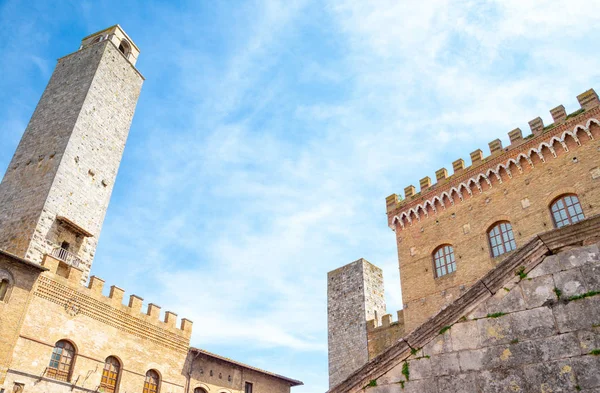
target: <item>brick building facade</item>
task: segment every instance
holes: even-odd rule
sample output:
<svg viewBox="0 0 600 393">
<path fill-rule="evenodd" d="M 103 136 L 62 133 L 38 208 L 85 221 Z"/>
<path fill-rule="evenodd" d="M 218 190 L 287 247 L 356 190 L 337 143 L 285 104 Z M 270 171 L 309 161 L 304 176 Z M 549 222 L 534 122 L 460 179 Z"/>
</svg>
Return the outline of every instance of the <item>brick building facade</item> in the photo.
<svg viewBox="0 0 600 393">
<path fill-rule="evenodd" d="M 520 129 L 509 132 L 510 145 L 504 148 L 499 138 L 489 143 L 490 155 L 485 157 L 480 149 L 470 153 L 471 165 L 467 167 L 462 159 L 453 162 L 453 173 L 450 177 L 445 167 L 435 172 L 436 182 L 432 183 L 429 177 L 421 178 L 419 193 L 412 185 L 405 188 L 404 198 L 394 194 L 386 198 L 387 222 L 396 235 L 404 307 L 398 314 L 398 322 L 393 322 L 390 314 L 369 321 L 360 336 L 367 337 L 368 362 L 344 375 L 334 374 L 338 363 L 331 365 L 331 356 L 337 349 L 330 339 L 330 376 L 337 376 L 330 386 L 338 392 L 341 380 L 357 376 L 357 370 L 366 370 L 408 338 L 406 334 L 432 325 L 432 318 L 450 306 L 463 302 L 475 284 L 480 282 L 485 275 L 496 269 L 539 234 L 581 222 L 600 213 L 600 101 L 592 88 L 577 97 L 581 108 L 568 116 L 563 105 L 550 110 L 554 122 L 546 127 L 539 117 L 529 122 L 532 134 L 524 138 Z M 353 290 L 358 293 L 362 289 L 349 286 L 337 289 L 350 294 L 345 298 L 328 297 L 330 310 L 356 307 L 348 300 Z M 334 333 L 343 328 L 330 313 L 329 320 Z M 374 309 L 368 302 L 360 306 L 372 314 Z M 335 361 L 341 364 L 354 364 L 343 357 Z M 346 324 L 353 325 L 358 321 L 350 320 Z"/>
<path fill-rule="evenodd" d="M 127 305 L 123 304 L 124 290 L 112 285 L 108 296 L 103 295 L 104 280 L 89 275 L 98 239 L 144 77 L 134 68 L 140 50 L 118 25 L 85 37 L 78 51 L 60 59 L 0 185 L 0 392 L 60 392 L 229 393 L 287 393 L 302 382 L 269 372 L 190 346 L 192 322 L 184 318 L 177 323 L 177 314 L 167 310 L 161 319 L 161 308 L 152 302 L 142 311 L 143 298 L 130 294 Z"/>
</svg>

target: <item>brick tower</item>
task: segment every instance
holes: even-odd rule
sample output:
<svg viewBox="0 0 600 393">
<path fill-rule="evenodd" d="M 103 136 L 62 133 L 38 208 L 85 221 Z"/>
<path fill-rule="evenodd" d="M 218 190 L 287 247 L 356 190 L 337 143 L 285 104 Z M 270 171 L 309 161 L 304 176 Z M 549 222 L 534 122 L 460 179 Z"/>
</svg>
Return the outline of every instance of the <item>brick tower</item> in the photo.
<svg viewBox="0 0 600 393">
<path fill-rule="evenodd" d="M 140 51 L 120 27 L 117 25 L 84 38 L 79 50 L 60 59 L 27 127 L 0 185 L 0 249 L 41 264 L 44 255 L 50 254 L 68 264 L 83 269 L 83 281 L 87 279 L 92 262 L 138 98 L 144 78 L 134 66 Z"/>
<path fill-rule="evenodd" d="M 369 358 L 367 330 L 367 320 L 375 320 L 377 324 L 386 311 L 382 270 L 362 258 L 356 261 L 328 273 L 328 344 L 329 366 L 329 383 L 330 387 L 337 385 L 353 372 L 368 362 Z"/>
</svg>

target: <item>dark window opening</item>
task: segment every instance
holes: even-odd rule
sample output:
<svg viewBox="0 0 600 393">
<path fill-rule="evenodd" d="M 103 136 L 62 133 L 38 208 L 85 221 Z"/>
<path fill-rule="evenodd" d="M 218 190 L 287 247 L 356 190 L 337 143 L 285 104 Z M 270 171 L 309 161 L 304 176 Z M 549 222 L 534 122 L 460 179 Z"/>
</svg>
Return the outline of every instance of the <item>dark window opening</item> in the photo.
<svg viewBox="0 0 600 393">
<path fill-rule="evenodd" d="M 245 393 L 252 393 L 253 389 L 253 384 L 249 382 L 246 382 L 245 385 Z"/>
</svg>

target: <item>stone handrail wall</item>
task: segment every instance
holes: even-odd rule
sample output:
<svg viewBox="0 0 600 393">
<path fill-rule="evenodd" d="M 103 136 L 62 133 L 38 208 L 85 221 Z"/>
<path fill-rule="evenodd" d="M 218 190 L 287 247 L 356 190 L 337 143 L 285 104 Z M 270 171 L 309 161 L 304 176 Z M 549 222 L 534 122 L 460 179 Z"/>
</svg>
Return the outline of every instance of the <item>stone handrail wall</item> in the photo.
<svg viewBox="0 0 600 393">
<path fill-rule="evenodd" d="M 515 280 L 527 274 L 539 265 L 549 255 L 567 247 L 582 245 L 600 241 L 600 216 L 596 216 L 570 226 L 537 235 L 530 241 L 500 263 L 477 282 L 459 298 L 400 340 L 394 345 L 359 369 L 344 381 L 328 391 L 332 393 L 347 393 L 360 391 L 368 385 L 372 386 L 377 385 L 377 380 L 393 370 L 398 373 L 398 367 L 404 367 L 403 363 L 410 357 L 418 355 L 420 349 L 434 346 L 433 341 L 442 333 L 460 320 L 466 320 L 467 317 L 474 318 L 471 314 L 485 302 L 502 293 L 506 292 L 504 288 L 510 285 L 515 285 Z M 596 323 L 600 324 L 600 311 L 598 311 L 597 319 Z M 400 381 L 393 382 L 400 387 Z M 418 389 L 412 391 L 427 391 Z M 392 390 L 379 390 L 383 392 Z M 600 291 L 600 286 L 595 290 Z"/>
</svg>

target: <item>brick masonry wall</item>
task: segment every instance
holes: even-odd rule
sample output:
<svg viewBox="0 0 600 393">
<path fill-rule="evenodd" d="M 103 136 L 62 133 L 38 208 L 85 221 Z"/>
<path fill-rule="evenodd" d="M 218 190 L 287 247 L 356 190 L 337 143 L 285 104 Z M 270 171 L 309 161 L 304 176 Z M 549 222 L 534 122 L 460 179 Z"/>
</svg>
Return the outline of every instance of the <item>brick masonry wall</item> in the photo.
<svg viewBox="0 0 600 393">
<path fill-rule="evenodd" d="M 367 320 L 379 320 L 386 313 L 382 270 L 363 259 L 354 262 L 328 273 L 328 339 L 329 373 L 330 386 L 333 386 L 345 379 L 350 373 L 366 363 L 369 359 L 367 332 Z"/>
<path fill-rule="evenodd" d="M 395 343 L 405 335 L 405 329 L 403 312 L 401 309 L 398 313 L 398 320 L 392 323 L 392 315 L 388 314 L 382 317 L 382 322 L 380 326 L 375 326 L 375 321 L 368 321 L 367 326 L 367 334 L 368 346 L 369 360 L 373 359 Z"/>
<path fill-rule="evenodd" d="M 134 112 L 144 78 L 109 40 L 86 47 L 59 60 L 57 66 L 24 134 L 0 187 L 0 248 L 38 263 L 55 247 L 66 241 L 70 243 L 71 249 L 83 262 L 83 282 L 87 279 Z M 61 215 L 91 233 L 91 237 L 76 236 L 74 232 L 55 219 Z"/>
<path fill-rule="evenodd" d="M 9 366 L 11 362 L 14 346 L 19 334 L 29 303 L 30 303 L 37 278 L 42 271 L 42 269 L 21 263 L 6 255 L 0 253 L 0 278 L 9 280 L 11 284 L 9 290 L 4 298 L 0 303 L 0 386 L 2 386 Z"/>
<path fill-rule="evenodd" d="M 593 140 L 582 130 L 577 133 L 581 146 L 572 138 L 566 137 L 567 152 L 560 144 L 555 142 L 556 159 L 545 147 L 544 153 L 545 163 L 536 154 L 532 155 L 532 166 L 522 160 L 522 173 L 511 163 L 512 179 L 506 171 L 500 170 L 502 183 L 493 175 L 488 176 L 492 186 L 481 180 L 482 192 L 472 185 L 472 196 L 463 190 L 463 202 L 455 195 L 454 206 L 447 201 L 445 209 L 438 206 L 437 212 L 430 211 L 428 216 L 423 215 L 419 220 L 413 218 L 412 223 L 402 228 L 398 225 L 396 232 L 406 326 L 407 331 L 414 329 L 446 305 L 457 299 L 477 280 L 508 255 L 495 258 L 490 257 L 487 232 L 492 224 L 501 220 L 510 220 L 518 248 L 536 234 L 551 229 L 553 225 L 548 206 L 554 198 L 564 193 L 572 192 L 578 195 L 586 217 L 600 213 L 600 127 L 592 122 L 589 128 Z M 437 246 L 446 243 L 453 245 L 457 264 L 457 272 L 437 279 L 433 276 L 432 253 Z M 576 117 L 566 125 L 572 130 L 578 123 L 584 128 L 590 118 L 599 117 L 600 112 L 597 107 Z M 406 207 L 402 206 L 388 212 L 390 220 Z M 549 138 L 542 134 L 536 144 Z"/>
<path fill-rule="evenodd" d="M 416 392 L 426 393 L 449 392 L 565 392 L 569 391 L 596 392 L 600 391 L 600 326 L 600 256 L 599 244 L 564 251 L 546 258 L 523 278 L 516 277 L 497 293 L 456 323 L 449 326 L 415 354 L 375 379 L 365 391 L 369 393 Z"/>
</svg>

